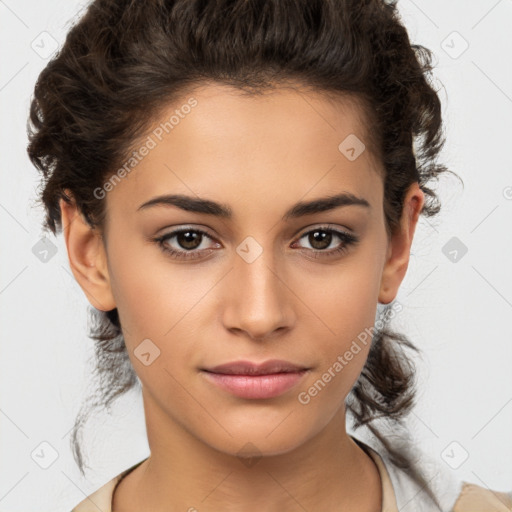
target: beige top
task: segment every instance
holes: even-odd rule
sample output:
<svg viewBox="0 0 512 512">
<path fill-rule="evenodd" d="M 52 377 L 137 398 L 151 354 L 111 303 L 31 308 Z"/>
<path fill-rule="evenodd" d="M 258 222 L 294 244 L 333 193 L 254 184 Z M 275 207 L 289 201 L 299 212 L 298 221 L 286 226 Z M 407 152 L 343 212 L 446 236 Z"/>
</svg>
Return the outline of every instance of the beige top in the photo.
<svg viewBox="0 0 512 512">
<path fill-rule="evenodd" d="M 353 439 L 362 447 L 374 461 L 380 473 L 382 494 L 382 507 L 381 512 L 403 512 L 411 510 L 417 512 L 433 510 L 431 502 L 422 497 L 420 489 L 416 490 L 403 472 L 394 470 L 385 457 L 381 457 L 375 450 L 352 435 Z M 440 491 L 440 496 L 445 503 L 451 503 L 443 512 L 512 512 L 512 492 L 499 492 L 487 489 L 478 485 L 462 481 Z M 144 459 L 121 473 L 109 481 L 78 504 L 71 512 L 112 512 L 112 499 L 115 487 L 128 473 L 132 471 L 146 459 Z M 442 474 L 440 480 L 446 480 Z M 414 502 L 414 509 L 410 507 Z M 440 475 L 438 470 L 436 476 Z M 406 496 L 406 491 L 410 492 Z"/>
</svg>

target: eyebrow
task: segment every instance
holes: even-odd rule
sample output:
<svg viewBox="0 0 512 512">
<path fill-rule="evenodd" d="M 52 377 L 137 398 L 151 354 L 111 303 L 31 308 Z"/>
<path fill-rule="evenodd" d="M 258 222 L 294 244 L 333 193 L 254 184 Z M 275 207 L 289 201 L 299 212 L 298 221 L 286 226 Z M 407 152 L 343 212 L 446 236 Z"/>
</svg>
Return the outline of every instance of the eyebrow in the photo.
<svg viewBox="0 0 512 512">
<path fill-rule="evenodd" d="M 139 206 L 137 211 L 144 210 L 151 207 L 158 206 L 175 206 L 186 211 L 210 215 L 230 220 L 233 218 L 233 213 L 231 208 L 227 205 L 215 202 L 211 200 L 177 194 L 179 195 L 161 195 L 153 198 Z M 348 192 L 344 192 L 339 194 L 320 198 L 305 202 L 299 202 L 292 206 L 284 215 L 282 219 L 287 220 L 299 218 L 305 216 L 328 211 L 341 207 L 350 206 L 362 206 L 366 208 L 372 208 L 366 199 L 356 196 Z"/>
</svg>

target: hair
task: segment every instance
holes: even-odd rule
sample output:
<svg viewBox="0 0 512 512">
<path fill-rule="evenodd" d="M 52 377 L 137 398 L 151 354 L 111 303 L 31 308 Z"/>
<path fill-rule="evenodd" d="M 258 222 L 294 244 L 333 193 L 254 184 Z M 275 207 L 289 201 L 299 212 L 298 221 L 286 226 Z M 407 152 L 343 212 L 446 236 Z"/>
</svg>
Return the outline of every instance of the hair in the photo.
<svg viewBox="0 0 512 512">
<path fill-rule="evenodd" d="M 388 237 L 398 227 L 408 186 L 417 182 L 426 196 L 421 214 L 430 218 L 440 211 L 440 201 L 431 185 L 443 173 L 452 172 L 437 161 L 444 142 L 440 100 L 432 82 L 432 51 L 420 45 L 412 45 L 394 3 L 381 0 L 156 0 L 94 0 L 68 32 L 64 44 L 38 76 L 30 108 L 27 151 L 31 161 L 42 174 L 38 199 L 47 211 L 43 227 L 56 235 L 62 228 L 59 201 L 74 202 L 90 226 L 102 233 L 106 224 L 105 201 L 93 194 L 128 156 L 135 143 L 146 134 L 163 109 L 205 82 L 230 85 L 251 95 L 296 83 L 327 96 L 346 98 L 361 106 L 366 130 L 365 139 L 383 167 L 384 209 Z M 366 364 L 346 401 L 347 411 L 353 415 L 355 429 L 365 424 L 386 449 L 392 463 L 408 472 L 440 506 L 407 445 L 397 448 L 373 422 L 382 417 L 396 432 L 415 403 L 415 368 L 403 349 L 421 352 L 404 335 L 390 329 L 385 320 L 383 328 L 375 330 Z M 104 312 L 92 308 L 89 337 L 95 341 L 97 388 L 82 404 L 71 435 L 73 454 L 83 475 L 84 462 L 79 441 L 81 430 L 91 411 L 97 407 L 109 407 L 116 398 L 140 383 L 128 358 L 117 309 Z"/>
</svg>

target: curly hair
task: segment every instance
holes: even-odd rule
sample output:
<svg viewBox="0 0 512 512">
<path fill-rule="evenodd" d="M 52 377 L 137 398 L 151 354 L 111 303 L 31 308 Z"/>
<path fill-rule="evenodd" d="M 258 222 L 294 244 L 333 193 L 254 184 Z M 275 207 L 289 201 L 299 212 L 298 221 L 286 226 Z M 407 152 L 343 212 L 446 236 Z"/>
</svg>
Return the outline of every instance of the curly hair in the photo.
<svg viewBox="0 0 512 512">
<path fill-rule="evenodd" d="M 297 83 L 327 95 L 348 97 L 362 106 L 369 145 L 384 169 L 384 210 L 388 237 L 398 227 L 407 188 L 416 181 L 426 196 L 421 214 L 431 217 L 440 211 L 440 202 L 431 185 L 443 173 L 453 173 L 437 161 L 444 142 L 440 100 L 432 81 L 432 52 L 422 45 L 412 45 L 394 3 L 381 0 L 158 0 L 94 0 L 70 29 L 63 45 L 39 75 L 30 107 L 27 152 L 32 163 L 42 174 L 39 198 L 46 212 L 44 227 L 55 235 L 62 229 L 59 200 L 74 201 L 90 226 L 102 233 L 105 223 L 105 201 L 93 194 L 126 158 L 134 144 L 146 134 L 162 109 L 195 87 L 210 81 L 233 86 L 254 95 L 288 83 Z M 355 429 L 365 424 L 386 449 L 392 462 L 412 475 L 438 504 L 408 447 L 397 448 L 372 422 L 381 417 L 396 430 L 415 403 L 415 369 L 403 349 L 419 350 L 405 336 L 385 326 L 375 332 L 365 366 L 346 400 L 347 411 L 353 415 Z M 139 384 L 127 353 L 117 310 L 103 312 L 93 309 L 89 335 L 95 341 L 96 369 L 100 379 L 96 391 L 85 400 L 75 422 L 71 438 L 73 453 L 83 475 L 84 463 L 79 441 L 81 429 L 93 407 L 108 407 L 117 397 Z"/>
</svg>

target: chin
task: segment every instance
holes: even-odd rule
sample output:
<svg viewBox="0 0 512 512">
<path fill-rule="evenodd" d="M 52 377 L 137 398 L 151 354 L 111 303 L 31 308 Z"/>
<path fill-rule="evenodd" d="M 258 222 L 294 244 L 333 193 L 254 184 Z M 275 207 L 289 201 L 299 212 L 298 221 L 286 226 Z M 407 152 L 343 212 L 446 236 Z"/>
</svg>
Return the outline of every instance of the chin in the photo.
<svg viewBox="0 0 512 512">
<path fill-rule="evenodd" d="M 269 423 L 261 424 L 261 428 L 256 428 L 253 424 L 251 428 L 243 429 L 228 429 L 232 437 L 227 434 L 220 438 L 208 436 L 208 439 L 203 438 L 203 442 L 216 450 L 225 454 L 242 458 L 254 458 L 275 456 L 285 454 L 301 446 L 309 437 L 306 432 L 298 433 L 294 435 L 288 430 L 284 429 L 279 433 L 269 428 Z"/>
</svg>

